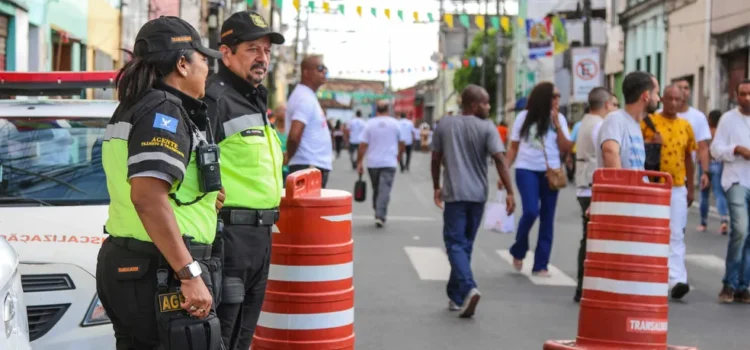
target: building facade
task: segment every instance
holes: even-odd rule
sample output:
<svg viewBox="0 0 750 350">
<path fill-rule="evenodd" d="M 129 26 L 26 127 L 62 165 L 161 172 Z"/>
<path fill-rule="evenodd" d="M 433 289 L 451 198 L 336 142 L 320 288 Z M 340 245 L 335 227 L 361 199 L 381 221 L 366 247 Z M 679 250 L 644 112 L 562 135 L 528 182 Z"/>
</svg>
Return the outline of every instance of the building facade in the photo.
<svg viewBox="0 0 750 350">
<path fill-rule="evenodd" d="M 750 18 L 747 14 L 750 10 L 750 1 L 729 1 L 713 0 L 710 5 L 710 20 L 709 69 L 711 78 L 710 85 L 710 108 L 717 108 L 725 111 L 736 106 L 736 88 L 739 83 L 750 76 L 750 61 L 748 60 L 750 44 Z"/>
<path fill-rule="evenodd" d="M 627 0 L 625 10 L 621 13 L 619 20 L 625 34 L 625 72 L 640 71 L 648 72 L 654 75 L 662 87 L 665 82 L 666 69 L 665 20 L 665 0 Z"/>
<path fill-rule="evenodd" d="M 615 0 L 606 2 L 606 19 L 607 25 L 606 29 L 607 41 L 603 69 L 605 74 L 606 84 L 609 88 L 618 98 L 621 102 L 623 100 L 622 91 L 622 82 L 624 77 L 625 43 L 625 37 L 622 26 L 620 26 L 619 16 L 626 8 L 627 0 Z"/>
<path fill-rule="evenodd" d="M 16 0 L 12 1 L 5 0 L 0 2 L 0 71 L 6 70 L 11 71 L 27 71 L 29 64 L 28 30 L 29 26 L 28 5 L 25 1 Z"/>
<path fill-rule="evenodd" d="M 710 0 L 678 0 L 669 3 L 666 10 L 668 15 L 667 39 L 667 64 L 666 68 L 667 84 L 679 79 L 686 79 L 691 86 L 690 104 L 704 112 L 708 107 L 708 65 L 710 37 Z"/>
</svg>

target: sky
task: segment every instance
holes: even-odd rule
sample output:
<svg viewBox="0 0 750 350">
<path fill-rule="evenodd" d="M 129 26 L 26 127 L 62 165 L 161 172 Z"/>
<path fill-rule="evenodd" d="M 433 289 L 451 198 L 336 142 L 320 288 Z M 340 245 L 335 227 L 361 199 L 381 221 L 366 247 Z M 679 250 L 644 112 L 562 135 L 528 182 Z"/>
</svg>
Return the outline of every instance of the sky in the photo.
<svg viewBox="0 0 750 350">
<path fill-rule="evenodd" d="M 390 56 L 393 70 L 412 69 L 412 73 L 393 73 L 392 80 L 394 90 L 407 88 L 422 80 L 436 78 L 438 64 L 430 59 L 438 50 L 438 23 L 439 0 L 329 0 L 330 8 L 336 10 L 339 4 L 345 4 L 345 14 L 326 14 L 319 10 L 309 16 L 309 42 L 308 53 L 324 54 L 324 62 L 329 69 L 329 78 L 342 78 L 387 81 L 389 76 L 379 72 L 388 69 Z M 283 7 L 282 22 L 288 26 L 287 30 L 284 34 L 288 42 L 293 45 L 296 28 L 296 11 L 292 5 L 292 0 L 284 0 Z M 413 12 L 418 10 L 420 21 L 427 21 L 427 12 L 433 13 L 435 23 L 414 23 Z M 517 2 L 513 0 L 506 0 L 506 11 L 514 16 L 517 12 Z M 467 0 L 467 12 L 475 14 L 479 6 L 476 0 Z M 304 16 L 301 25 L 300 38 L 305 39 Z M 404 11 L 403 23 L 397 16 L 398 8 Z M 387 19 L 384 12 L 386 8 L 391 8 L 391 20 Z M 452 1 L 445 1 L 446 11 L 451 11 Z M 378 8 L 377 17 L 373 16 L 369 10 L 373 7 Z M 362 17 L 357 14 L 356 6 L 363 6 Z M 495 8 L 495 0 L 489 2 L 491 11 Z M 316 0 L 316 7 L 321 8 L 323 1 Z M 422 71 L 422 67 L 433 67 L 432 71 Z M 370 74 L 359 72 L 362 70 L 377 71 Z M 302 7 L 306 6 L 308 0 L 301 0 Z M 356 71 L 356 73 L 346 73 L 346 71 Z M 485 0 L 481 0 L 482 8 Z"/>
</svg>

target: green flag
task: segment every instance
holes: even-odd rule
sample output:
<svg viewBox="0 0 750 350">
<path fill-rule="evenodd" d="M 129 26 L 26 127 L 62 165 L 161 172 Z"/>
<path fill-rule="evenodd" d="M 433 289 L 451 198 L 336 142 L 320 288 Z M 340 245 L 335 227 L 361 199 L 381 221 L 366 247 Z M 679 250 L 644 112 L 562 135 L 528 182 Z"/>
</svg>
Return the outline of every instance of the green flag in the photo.
<svg viewBox="0 0 750 350">
<path fill-rule="evenodd" d="M 315 8 L 315 1 L 309 1 L 308 4 L 308 6 L 311 12 L 314 12 Z"/>
<path fill-rule="evenodd" d="M 371 12 L 373 16 L 377 17 L 377 9 L 373 7 L 372 9 L 371 7 Z"/>
<path fill-rule="evenodd" d="M 461 14 L 459 18 L 460 23 L 466 27 L 466 28 L 470 28 L 469 20 L 469 16 L 466 14 Z"/>
<path fill-rule="evenodd" d="M 278 9 L 282 9 L 283 0 L 276 0 L 277 7 Z"/>
<path fill-rule="evenodd" d="M 427 15 L 429 22 L 434 22 L 433 14 L 431 13 L 427 13 Z"/>
<path fill-rule="evenodd" d="M 398 10 L 397 12 L 397 16 L 403 21 L 403 12 L 402 10 Z"/>
<path fill-rule="evenodd" d="M 496 29 L 497 30 L 499 30 L 500 26 L 499 16 L 493 16 L 490 18 L 492 27 Z"/>
<path fill-rule="evenodd" d="M 254 0 L 246 0 L 247 5 L 248 7 L 252 7 L 254 2 Z"/>
<path fill-rule="evenodd" d="M 345 8 L 344 4 L 339 4 L 338 7 L 338 12 L 343 15 L 344 13 L 345 15 Z"/>
</svg>

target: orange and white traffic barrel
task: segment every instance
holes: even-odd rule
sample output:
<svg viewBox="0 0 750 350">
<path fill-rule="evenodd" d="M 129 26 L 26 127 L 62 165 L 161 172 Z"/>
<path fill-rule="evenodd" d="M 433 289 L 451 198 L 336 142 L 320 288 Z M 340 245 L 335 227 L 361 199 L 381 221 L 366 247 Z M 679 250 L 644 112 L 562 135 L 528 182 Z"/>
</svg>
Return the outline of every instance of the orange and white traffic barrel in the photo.
<svg viewBox="0 0 750 350">
<path fill-rule="evenodd" d="M 305 350 L 354 349 L 355 336 L 354 329 L 353 246 L 351 223 L 352 215 L 352 195 L 347 191 L 321 189 L 322 178 L 319 169 L 307 169 L 290 174 L 287 179 L 285 192 L 281 200 L 279 221 L 272 239 L 271 263 L 264 302 L 254 335 L 251 349 L 263 350 L 278 349 Z"/>
<path fill-rule="evenodd" d="M 670 249 L 670 207 L 672 179 L 669 174 L 660 172 L 618 169 L 599 169 L 594 173 L 588 230 L 586 259 L 584 263 L 583 293 L 580 305 L 578 335 L 575 341 L 549 341 L 543 345 L 545 350 L 569 349 L 668 349 L 673 350 L 694 348 L 669 346 L 667 342 L 668 320 L 668 260 Z M 650 183 L 645 177 L 665 178 L 662 183 Z"/>
</svg>

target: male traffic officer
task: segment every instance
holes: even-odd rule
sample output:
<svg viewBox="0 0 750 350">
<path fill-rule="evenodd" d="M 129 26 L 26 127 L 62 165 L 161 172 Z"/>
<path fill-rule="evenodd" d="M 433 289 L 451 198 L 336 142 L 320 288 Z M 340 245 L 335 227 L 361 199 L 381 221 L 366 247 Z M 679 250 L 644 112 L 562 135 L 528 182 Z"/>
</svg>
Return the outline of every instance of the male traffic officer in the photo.
<svg viewBox="0 0 750 350">
<path fill-rule="evenodd" d="M 209 115 L 215 138 L 221 150 L 221 175 L 227 198 L 218 218 L 224 223 L 222 233 L 225 244 L 223 298 L 217 310 L 221 323 L 224 342 L 229 350 L 249 348 L 263 302 L 270 263 L 271 230 L 277 219 L 282 187 L 282 175 L 283 155 L 280 141 L 267 116 L 267 90 L 261 83 L 265 77 L 269 66 L 271 46 L 285 43 L 283 35 L 271 31 L 266 21 L 255 12 L 237 12 L 222 24 L 220 48 L 222 54 L 218 73 L 210 77 L 207 82 L 205 102 L 209 105 Z"/>
</svg>

